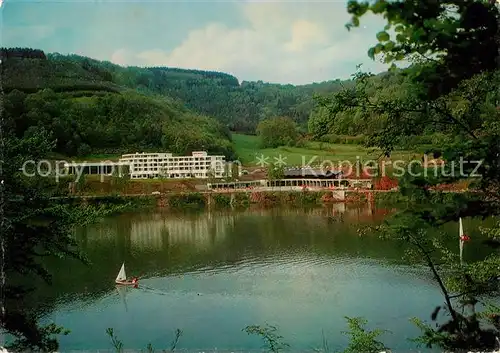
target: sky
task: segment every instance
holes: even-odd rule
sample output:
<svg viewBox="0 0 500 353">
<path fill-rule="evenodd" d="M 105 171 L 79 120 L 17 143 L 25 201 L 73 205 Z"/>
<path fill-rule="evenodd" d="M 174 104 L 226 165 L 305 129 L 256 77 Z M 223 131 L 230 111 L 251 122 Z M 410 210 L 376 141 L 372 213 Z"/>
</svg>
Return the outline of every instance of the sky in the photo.
<svg viewBox="0 0 500 353">
<path fill-rule="evenodd" d="M 299 84 L 349 78 L 356 70 L 356 65 L 362 64 L 363 70 L 376 73 L 386 70 L 388 66 L 367 58 L 368 48 L 376 43 L 376 33 L 383 29 L 385 23 L 381 17 L 363 17 L 359 28 L 348 31 L 344 25 L 350 20 L 346 8 L 346 1 L 258 1 L 250 0 L 214 1 L 120 0 L 59 0 L 43 1 L 3 0 L 1 22 L 1 39 L 3 47 L 30 47 L 63 54 L 73 53 L 126 66 L 164 66 L 225 72 L 236 76 L 239 80 Z"/>
</svg>

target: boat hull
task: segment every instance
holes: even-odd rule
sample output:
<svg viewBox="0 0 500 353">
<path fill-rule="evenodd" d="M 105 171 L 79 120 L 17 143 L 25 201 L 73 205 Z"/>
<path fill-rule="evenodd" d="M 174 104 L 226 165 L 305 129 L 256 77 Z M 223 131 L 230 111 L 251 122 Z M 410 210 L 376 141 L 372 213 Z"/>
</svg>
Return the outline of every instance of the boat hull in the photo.
<svg viewBox="0 0 500 353">
<path fill-rule="evenodd" d="M 139 282 L 123 281 L 116 281 L 114 282 L 118 285 L 137 285 L 138 283 Z"/>
</svg>

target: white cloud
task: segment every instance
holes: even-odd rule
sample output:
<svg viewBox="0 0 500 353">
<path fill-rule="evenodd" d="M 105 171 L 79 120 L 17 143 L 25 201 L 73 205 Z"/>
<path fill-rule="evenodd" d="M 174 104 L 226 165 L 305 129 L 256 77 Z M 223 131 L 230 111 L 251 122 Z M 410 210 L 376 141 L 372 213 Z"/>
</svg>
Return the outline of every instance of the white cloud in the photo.
<svg viewBox="0 0 500 353">
<path fill-rule="evenodd" d="M 134 57 L 127 50 L 123 49 L 119 49 L 112 54 L 111 59 L 110 61 L 116 64 L 125 66 Z"/>
<path fill-rule="evenodd" d="M 292 24 L 291 33 L 292 31 L 290 42 L 286 43 L 285 46 L 286 49 L 293 52 L 301 52 L 313 46 L 318 45 L 325 45 L 328 43 L 328 39 L 325 30 L 315 23 L 304 20 L 298 20 Z"/>
<path fill-rule="evenodd" d="M 243 13 L 248 21 L 248 26 L 241 28 L 229 28 L 221 23 L 212 23 L 190 32 L 182 43 L 172 50 L 168 51 L 157 48 L 137 53 L 132 53 L 124 49 L 116 50 L 111 60 L 123 65 L 165 66 L 220 71 L 230 73 L 242 80 L 260 80 L 272 82 L 301 84 L 338 78 L 346 78 L 354 71 L 357 64 L 364 63 L 365 69 L 379 72 L 387 66 L 369 61 L 366 50 L 375 42 L 375 33 L 383 27 L 383 20 L 375 17 L 363 19 L 363 27 L 348 32 L 343 25 L 349 20 L 344 3 L 289 3 L 277 2 L 269 3 L 247 2 L 241 4 Z"/>
</svg>

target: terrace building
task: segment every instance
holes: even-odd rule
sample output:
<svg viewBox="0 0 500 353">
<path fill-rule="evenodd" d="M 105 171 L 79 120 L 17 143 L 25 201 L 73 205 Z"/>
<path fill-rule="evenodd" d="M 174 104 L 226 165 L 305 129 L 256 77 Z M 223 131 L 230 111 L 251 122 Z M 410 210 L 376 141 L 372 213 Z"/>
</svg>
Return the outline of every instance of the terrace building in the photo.
<svg viewBox="0 0 500 353">
<path fill-rule="evenodd" d="M 342 171 L 337 171 L 326 170 L 307 168 L 293 168 L 284 170 L 284 179 L 342 179 Z"/>
</svg>

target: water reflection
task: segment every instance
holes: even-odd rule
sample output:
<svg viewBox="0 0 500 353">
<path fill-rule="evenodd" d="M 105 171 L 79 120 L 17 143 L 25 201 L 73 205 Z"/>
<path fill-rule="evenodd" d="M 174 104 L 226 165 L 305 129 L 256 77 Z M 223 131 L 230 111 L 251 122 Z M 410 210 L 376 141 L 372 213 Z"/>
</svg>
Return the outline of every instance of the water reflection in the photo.
<svg viewBox="0 0 500 353">
<path fill-rule="evenodd" d="M 128 286 L 115 285 L 118 294 L 122 300 L 126 311 L 128 312 L 127 300 L 126 297 L 129 291 L 130 290 Z"/>
<path fill-rule="evenodd" d="M 384 241 L 373 235 L 359 237 L 357 230 L 363 224 L 379 223 L 393 210 L 349 207 L 343 203 L 309 209 L 259 209 L 177 214 L 162 212 L 128 214 L 106 219 L 102 223 L 78 230 L 75 237 L 93 264 L 86 266 L 74 261 L 53 260 L 46 264 L 54 274 L 54 286 L 40 286 L 29 305 L 76 331 L 94 332 L 90 347 L 77 335 L 63 339 L 67 349 L 106 349 L 105 324 L 114 327 L 122 325 L 122 330 L 130 337 L 135 336 L 137 345 L 129 348 L 144 348 L 150 337 L 157 337 L 165 327 L 172 331 L 181 324 L 190 329 L 195 337 L 191 348 L 212 348 L 215 343 L 227 348 L 252 348 L 254 344 L 245 336 L 233 335 L 247 324 L 254 324 L 275 317 L 302 348 L 314 341 L 319 342 L 321 328 L 333 327 L 337 335 L 344 327 L 343 315 L 365 316 L 385 325 L 392 325 L 401 336 L 408 335 L 408 326 L 399 326 L 413 315 L 419 315 L 440 302 L 440 294 L 426 268 L 406 266 L 400 262 L 406 248 L 404 244 Z M 114 280 L 122 262 L 126 263 L 127 275 L 140 275 L 142 285 L 153 290 L 144 291 L 114 286 Z M 468 234 L 475 239 L 477 224 L 467 223 Z M 481 253 L 480 247 L 473 244 L 467 253 Z M 456 234 L 455 225 L 450 224 L 446 230 Z M 200 320 L 214 320 L 215 325 Z M 314 331 L 319 329 L 317 339 Z M 403 320 L 394 324 L 390 321 Z"/>
<path fill-rule="evenodd" d="M 234 229 L 239 226 L 238 222 L 246 223 L 255 221 L 255 217 L 272 217 L 272 221 L 287 219 L 288 225 L 295 226 L 298 219 L 311 228 L 324 227 L 330 227 L 332 223 L 343 223 L 374 222 L 379 221 L 392 211 L 385 209 L 372 210 L 368 207 L 362 208 L 346 208 L 346 204 L 340 203 L 328 207 L 303 209 L 257 209 L 238 212 L 215 211 L 198 214 L 178 214 L 160 213 L 126 215 L 107 220 L 102 224 L 78 231 L 78 238 L 82 246 L 91 248 L 115 241 L 119 247 L 124 247 L 136 252 L 149 251 L 157 251 L 176 245 L 189 245 L 199 250 L 203 249 L 207 250 L 219 243 L 224 242 Z M 263 220 L 260 224 L 270 224 L 269 220 Z"/>
<path fill-rule="evenodd" d="M 51 259 L 47 265 L 54 274 L 52 287 L 39 282 L 37 294 L 33 296 L 30 306 L 41 307 L 47 312 L 53 309 L 54 305 L 65 304 L 75 301 L 90 303 L 106 296 L 115 291 L 112 284 L 122 262 L 126 263 L 128 274 L 146 278 L 198 272 L 233 271 L 246 266 L 276 262 L 284 263 L 296 261 L 302 266 L 328 260 L 332 257 L 366 257 L 399 259 L 401 252 L 398 246 L 387 248 L 377 239 L 360 239 L 355 233 L 360 223 L 379 222 L 391 210 L 350 207 L 340 203 L 325 207 L 302 209 L 253 209 L 242 211 L 228 211 L 176 214 L 166 212 L 134 213 L 109 218 L 98 224 L 77 230 L 76 236 L 81 248 L 91 261 L 91 266 L 86 266 L 76 261 Z"/>
<path fill-rule="evenodd" d="M 179 244 L 190 244 L 197 248 L 202 248 L 206 249 L 225 239 L 237 218 L 229 214 L 222 214 L 216 215 L 209 213 L 206 216 L 191 219 L 187 223 L 185 218 L 166 218 L 160 214 L 151 215 L 150 219 L 142 220 L 133 223 L 130 232 L 130 239 L 132 247 L 139 251 L 145 249 L 161 249 L 170 245 Z"/>
</svg>

